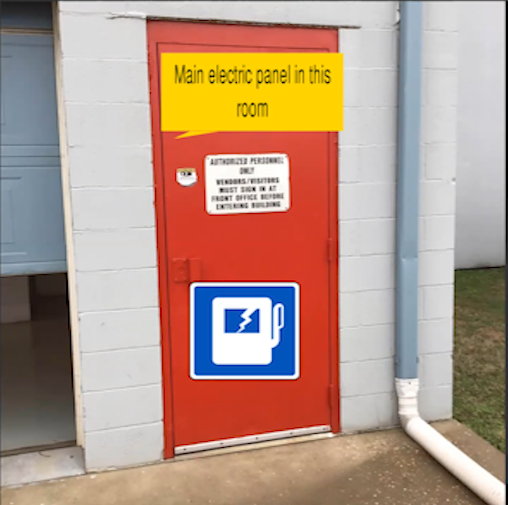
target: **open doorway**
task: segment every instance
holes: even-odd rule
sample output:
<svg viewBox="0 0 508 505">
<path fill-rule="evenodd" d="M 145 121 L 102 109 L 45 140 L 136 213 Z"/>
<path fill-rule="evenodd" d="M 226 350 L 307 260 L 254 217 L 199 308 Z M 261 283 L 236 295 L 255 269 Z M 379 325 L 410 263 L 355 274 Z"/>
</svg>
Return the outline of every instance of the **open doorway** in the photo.
<svg viewBox="0 0 508 505">
<path fill-rule="evenodd" d="M 2 456 L 76 444 L 71 346 L 67 289 L 67 266 L 60 155 L 52 14 L 50 2 L 3 2 L 0 21 L 2 125 L 0 133 L 1 239 L 0 255 L 1 335 L 0 345 L 1 409 L 1 423 L 0 436 Z"/>
<path fill-rule="evenodd" d="M 1 390 L 1 427 L 0 432 L 2 456 L 37 450 L 75 445 L 76 431 L 75 425 L 71 344 L 67 291 L 67 277 L 65 273 L 27 276 L 2 277 L 1 282 L 1 327 L 0 356 Z"/>
</svg>

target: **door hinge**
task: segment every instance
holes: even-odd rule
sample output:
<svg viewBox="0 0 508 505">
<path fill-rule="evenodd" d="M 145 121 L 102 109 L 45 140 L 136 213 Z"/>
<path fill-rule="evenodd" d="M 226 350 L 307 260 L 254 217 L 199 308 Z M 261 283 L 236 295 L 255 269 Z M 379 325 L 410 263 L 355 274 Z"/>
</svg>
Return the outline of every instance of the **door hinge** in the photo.
<svg viewBox="0 0 508 505">
<path fill-rule="evenodd" d="M 172 273 L 173 281 L 177 283 L 184 283 L 193 282 L 201 280 L 201 258 L 176 258 L 172 260 Z"/>
</svg>

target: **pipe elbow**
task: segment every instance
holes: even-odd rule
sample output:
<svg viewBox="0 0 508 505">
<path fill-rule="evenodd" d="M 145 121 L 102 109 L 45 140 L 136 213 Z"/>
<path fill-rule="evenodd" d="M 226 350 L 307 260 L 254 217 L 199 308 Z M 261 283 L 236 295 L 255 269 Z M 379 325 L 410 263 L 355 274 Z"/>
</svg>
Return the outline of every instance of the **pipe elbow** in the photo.
<svg viewBox="0 0 508 505">
<path fill-rule="evenodd" d="M 396 378 L 395 383 L 398 401 L 398 413 L 401 424 L 405 431 L 407 431 L 407 427 L 410 420 L 420 417 L 418 409 L 418 403 L 419 379 L 400 379 Z"/>
<path fill-rule="evenodd" d="M 489 505 L 504 505 L 506 501 L 506 486 L 495 477 L 460 450 L 420 417 L 418 407 L 418 394 L 419 384 L 418 379 L 396 379 L 396 389 L 398 397 L 399 415 L 402 426 L 405 432 L 443 466 L 481 498 Z"/>
</svg>

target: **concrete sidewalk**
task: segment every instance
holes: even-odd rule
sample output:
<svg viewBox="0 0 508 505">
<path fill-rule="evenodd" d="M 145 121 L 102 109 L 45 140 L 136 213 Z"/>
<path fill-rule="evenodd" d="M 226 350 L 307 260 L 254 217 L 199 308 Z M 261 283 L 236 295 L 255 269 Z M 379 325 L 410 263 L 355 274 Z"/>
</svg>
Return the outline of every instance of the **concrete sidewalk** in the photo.
<svg viewBox="0 0 508 505">
<path fill-rule="evenodd" d="M 186 456 L 184 460 L 168 462 L 144 467 L 93 474 L 18 488 L 4 488 L 1 493 L 2 505 L 203 505 L 207 504 L 234 505 L 408 505 L 479 504 L 483 503 L 422 450 L 399 429 L 365 434 L 328 438 L 305 443 L 275 444 L 271 447 L 204 457 Z M 437 429 L 468 454 L 503 481 L 505 477 L 505 456 L 455 420 L 433 424 Z"/>
</svg>

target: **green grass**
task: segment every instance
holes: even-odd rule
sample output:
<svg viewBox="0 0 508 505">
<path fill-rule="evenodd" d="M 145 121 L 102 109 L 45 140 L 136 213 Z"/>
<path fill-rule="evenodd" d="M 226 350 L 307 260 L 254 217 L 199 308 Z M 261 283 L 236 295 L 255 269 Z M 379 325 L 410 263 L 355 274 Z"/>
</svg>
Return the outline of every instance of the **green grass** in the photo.
<svg viewBox="0 0 508 505">
<path fill-rule="evenodd" d="M 454 363 L 454 417 L 469 427 L 496 447 L 505 453 L 505 268 L 457 271 L 455 281 L 455 340 Z"/>
</svg>

